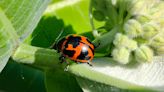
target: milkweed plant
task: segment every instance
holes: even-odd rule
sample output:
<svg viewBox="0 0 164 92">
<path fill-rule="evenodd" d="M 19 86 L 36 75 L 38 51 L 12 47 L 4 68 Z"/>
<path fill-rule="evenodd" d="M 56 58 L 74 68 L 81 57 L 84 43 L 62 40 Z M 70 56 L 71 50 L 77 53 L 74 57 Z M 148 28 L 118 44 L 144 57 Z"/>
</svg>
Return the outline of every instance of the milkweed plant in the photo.
<svg viewBox="0 0 164 92">
<path fill-rule="evenodd" d="M 9 65 L 11 66 L 15 63 L 22 66 L 25 66 L 30 69 L 34 69 L 41 72 L 44 79 L 43 85 L 45 86 L 42 90 L 38 87 L 42 92 L 60 92 L 117 92 L 128 91 L 133 92 L 150 91 L 148 92 L 164 91 L 164 76 L 163 78 L 164 70 L 164 30 L 164 18 L 163 16 L 164 12 L 163 8 L 164 4 L 164 0 L 87 0 L 45 0 L 37 0 L 33 1 L 29 0 L 0 0 L 0 68 L 1 76 L 7 70 Z M 90 66 L 85 63 L 75 63 L 68 59 L 66 60 L 71 63 L 68 66 L 65 62 L 61 64 L 59 59 L 60 55 L 56 50 L 49 48 L 61 38 L 70 34 L 74 34 L 83 35 L 92 40 L 92 43 L 99 46 L 95 49 L 95 54 L 94 58 L 91 62 L 93 66 Z M 0 76 L 0 82 L 4 79 Z M 11 91 L 10 87 L 5 90 Z M 6 88 L 0 87 L 3 91 Z M 30 81 L 29 86 L 32 85 Z M 23 78 L 25 81 L 26 77 Z"/>
<path fill-rule="evenodd" d="M 92 4 L 93 6 L 92 10 L 93 12 L 93 18 L 97 20 L 98 21 L 103 21 L 105 22 L 103 26 L 98 29 L 94 29 L 94 35 L 98 38 L 96 39 L 101 39 L 101 35 L 103 40 L 103 34 L 108 33 L 113 35 L 112 41 L 107 44 L 112 45 L 112 50 L 109 49 L 111 55 L 114 60 L 122 64 L 126 64 L 130 62 L 135 60 L 139 62 L 152 62 L 153 57 L 157 55 L 161 55 L 163 54 L 163 50 L 162 49 L 164 45 L 163 43 L 164 39 L 163 28 L 163 24 L 162 19 L 163 11 L 161 11 L 162 4 L 161 1 L 156 1 L 152 0 L 148 3 L 147 1 L 141 0 L 128 1 L 128 0 L 124 1 L 120 0 L 114 0 L 110 1 L 106 0 L 101 1 L 97 0 L 93 0 Z M 120 27 L 116 30 L 113 30 L 117 32 L 110 31 L 116 27 Z M 103 33 L 105 29 L 106 33 Z"/>
</svg>

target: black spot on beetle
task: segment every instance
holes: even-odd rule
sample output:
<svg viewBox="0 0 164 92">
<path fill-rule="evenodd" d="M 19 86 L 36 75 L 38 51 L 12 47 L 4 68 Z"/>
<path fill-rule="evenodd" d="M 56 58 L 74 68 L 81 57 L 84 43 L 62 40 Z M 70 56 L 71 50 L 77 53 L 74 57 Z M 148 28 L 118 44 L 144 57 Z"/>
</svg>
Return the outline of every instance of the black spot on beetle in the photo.
<svg viewBox="0 0 164 92">
<path fill-rule="evenodd" d="M 84 51 L 86 52 L 81 52 L 79 56 L 78 55 L 77 59 L 84 60 L 88 60 L 92 57 L 88 56 L 88 51 Z"/>
<path fill-rule="evenodd" d="M 73 57 L 75 53 L 75 51 L 73 50 L 68 50 L 64 49 L 63 52 L 63 54 L 68 56 L 69 57 Z"/>
<path fill-rule="evenodd" d="M 74 49 L 75 48 L 79 45 L 80 40 L 81 42 L 81 37 L 73 37 L 72 35 L 70 36 L 69 36 L 67 41 L 66 44 L 66 49 L 68 46 L 68 44 L 72 44 Z"/>
</svg>

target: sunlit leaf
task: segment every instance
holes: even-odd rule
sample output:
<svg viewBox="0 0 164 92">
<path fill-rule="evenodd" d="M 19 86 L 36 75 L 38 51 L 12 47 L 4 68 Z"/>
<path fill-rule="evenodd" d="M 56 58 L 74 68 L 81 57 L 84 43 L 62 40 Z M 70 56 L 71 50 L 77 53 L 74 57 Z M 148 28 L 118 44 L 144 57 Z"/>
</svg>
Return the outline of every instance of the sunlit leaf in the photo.
<svg viewBox="0 0 164 92">
<path fill-rule="evenodd" d="M 76 65 L 78 64 L 73 65 L 69 68 L 70 72 L 71 72 L 76 75 L 93 81 L 94 82 L 99 82 L 97 83 L 101 85 L 101 83 L 107 85 L 109 85 L 115 86 L 124 89 L 140 91 L 163 91 L 164 85 L 164 79 L 163 75 L 164 71 L 163 67 L 164 65 L 164 60 L 162 56 L 158 56 L 160 57 L 155 57 L 152 63 L 139 64 L 135 63 L 123 66 L 124 65 L 119 65 L 109 58 L 95 58 L 93 61 L 93 67 L 91 67 L 87 65 L 81 64 L 83 65 Z M 110 86 L 109 87 L 108 91 L 110 88 Z M 94 89 L 91 90 L 94 91 Z M 87 83 L 86 84 L 87 86 Z M 103 87 L 102 88 L 103 90 Z"/>
<path fill-rule="evenodd" d="M 0 2 L 0 6 L 4 11 L 7 17 L 8 17 L 12 24 L 15 29 L 15 30 L 19 36 L 21 41 L 25 39 L 30 33 L 31 35 L 31 33 L 36 26 L 39 21 L 39 19 L 40 19 L 43 12 L 48 4 L 50 0 L 1 0 Z"/>
<path fill-rule="evenodd" d="M 0 9 L 0 44 L 1 42 L 0 47 L 0 73 L 5 66 L 7 62 L 13 51 L 16 47 L 16 46 L 18 43 L 18 37 L 16 33 L 13 32 L 15 31 L 12 25 L 8 19 L 5 15 L 3 11 L 3 10 Z"/>
<path fill-rule="evenodd" d="M 63 1 L 56 3 L 53 4 L 49 6 L 46 10 L 44 14 L 46 15 L 49 14 L 56 16 L 58 19 L 62 19 L 64 23 L 66 26 L 71 25 L 72 27 L 78 34 L 87 32 L 91 30 L 91 28 L 89 20 L 89 10 L 88 12 L 89 2 L 91 1 L 87 0 L 63 0 Z"/>
<path fill-rule="evenodd" d="M 0 73 L 6 64 L 9 58 L 14 52 L 16 48 L 17 47 L 18 47 L 20 42 L 24 40 L 33 30 L 37 24 L 41 16 L 41 15 L 45 9 L 49 2 L 49 0 L 28 0 L 1 0 L 0 3 L 0 8 L 2 8 L 0 11 L 0 41 L 1 45 L 0 46 Z"/>
</svg>

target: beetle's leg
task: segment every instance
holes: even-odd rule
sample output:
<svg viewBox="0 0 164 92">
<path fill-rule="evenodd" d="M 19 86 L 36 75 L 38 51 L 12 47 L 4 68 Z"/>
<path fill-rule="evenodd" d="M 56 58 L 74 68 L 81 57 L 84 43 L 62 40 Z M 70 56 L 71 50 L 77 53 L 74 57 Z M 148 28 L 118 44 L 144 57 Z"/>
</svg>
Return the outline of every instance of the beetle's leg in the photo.
<svg viewBox="0 0 164 92">
<path fill-rule="evenodd" d="M 78 64 L 78 61 L 75 60 L 74 62 L 77 64 Z"/>
<path fill-rule="evenodd" d="M 68 71 L 69 65 L 66 65 L 64 69 L 64 71 Z"/>
<path fill-rule="evenodd" d="M 64 69 L 64 71 L 68 71 L 69 66 L 69 62 L 67 61 L 66 61 L 66 57 L 63 55 L 62 54 L 59 58 L 59 60 L 61 60 L 61 62 L 59 63 L 63 64 L 61 63 L 66 62 L 66 64 L 67 64 Z"/>
<path fill-rule="evenodd" d="M 66 61 L 64 56 L 62 54 L 59 58 L 59 59 L 61 62 L 59 63 L 62 63 Z"/>
<path fill-rule="evenodd" d="M 61 63 L 66 62 L 68 66 L 70 64 L 68 63 L 70 62 L 66 61 L 66 57 L 62 55 L 59 57 L 59 60 L 61 60 L 60 64 Z"/>
<path fill-rule="evenodd" d="M 88 61 L 87 64 L 90 66 L 94 66 Z"/>
</svg>

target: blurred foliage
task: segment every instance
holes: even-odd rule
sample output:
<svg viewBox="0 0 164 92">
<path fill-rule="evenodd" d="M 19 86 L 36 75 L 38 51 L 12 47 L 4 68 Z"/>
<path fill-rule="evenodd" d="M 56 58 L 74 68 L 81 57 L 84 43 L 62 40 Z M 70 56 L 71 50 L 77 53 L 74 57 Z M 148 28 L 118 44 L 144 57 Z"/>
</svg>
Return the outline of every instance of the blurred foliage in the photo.
<svg viewBox="0 0 164 92">
<path fill-rule="evenodd" d="M 41 71 L 37 69 L 35 69 L 29 66 L 20 64 L 15 62 L 11 60 L 9 62 L 4 69 L 0 75 L 0 91 L 3 92 L 46 92 L 45 86 L 44 83 L 44 73 Z"/>
</svg>

